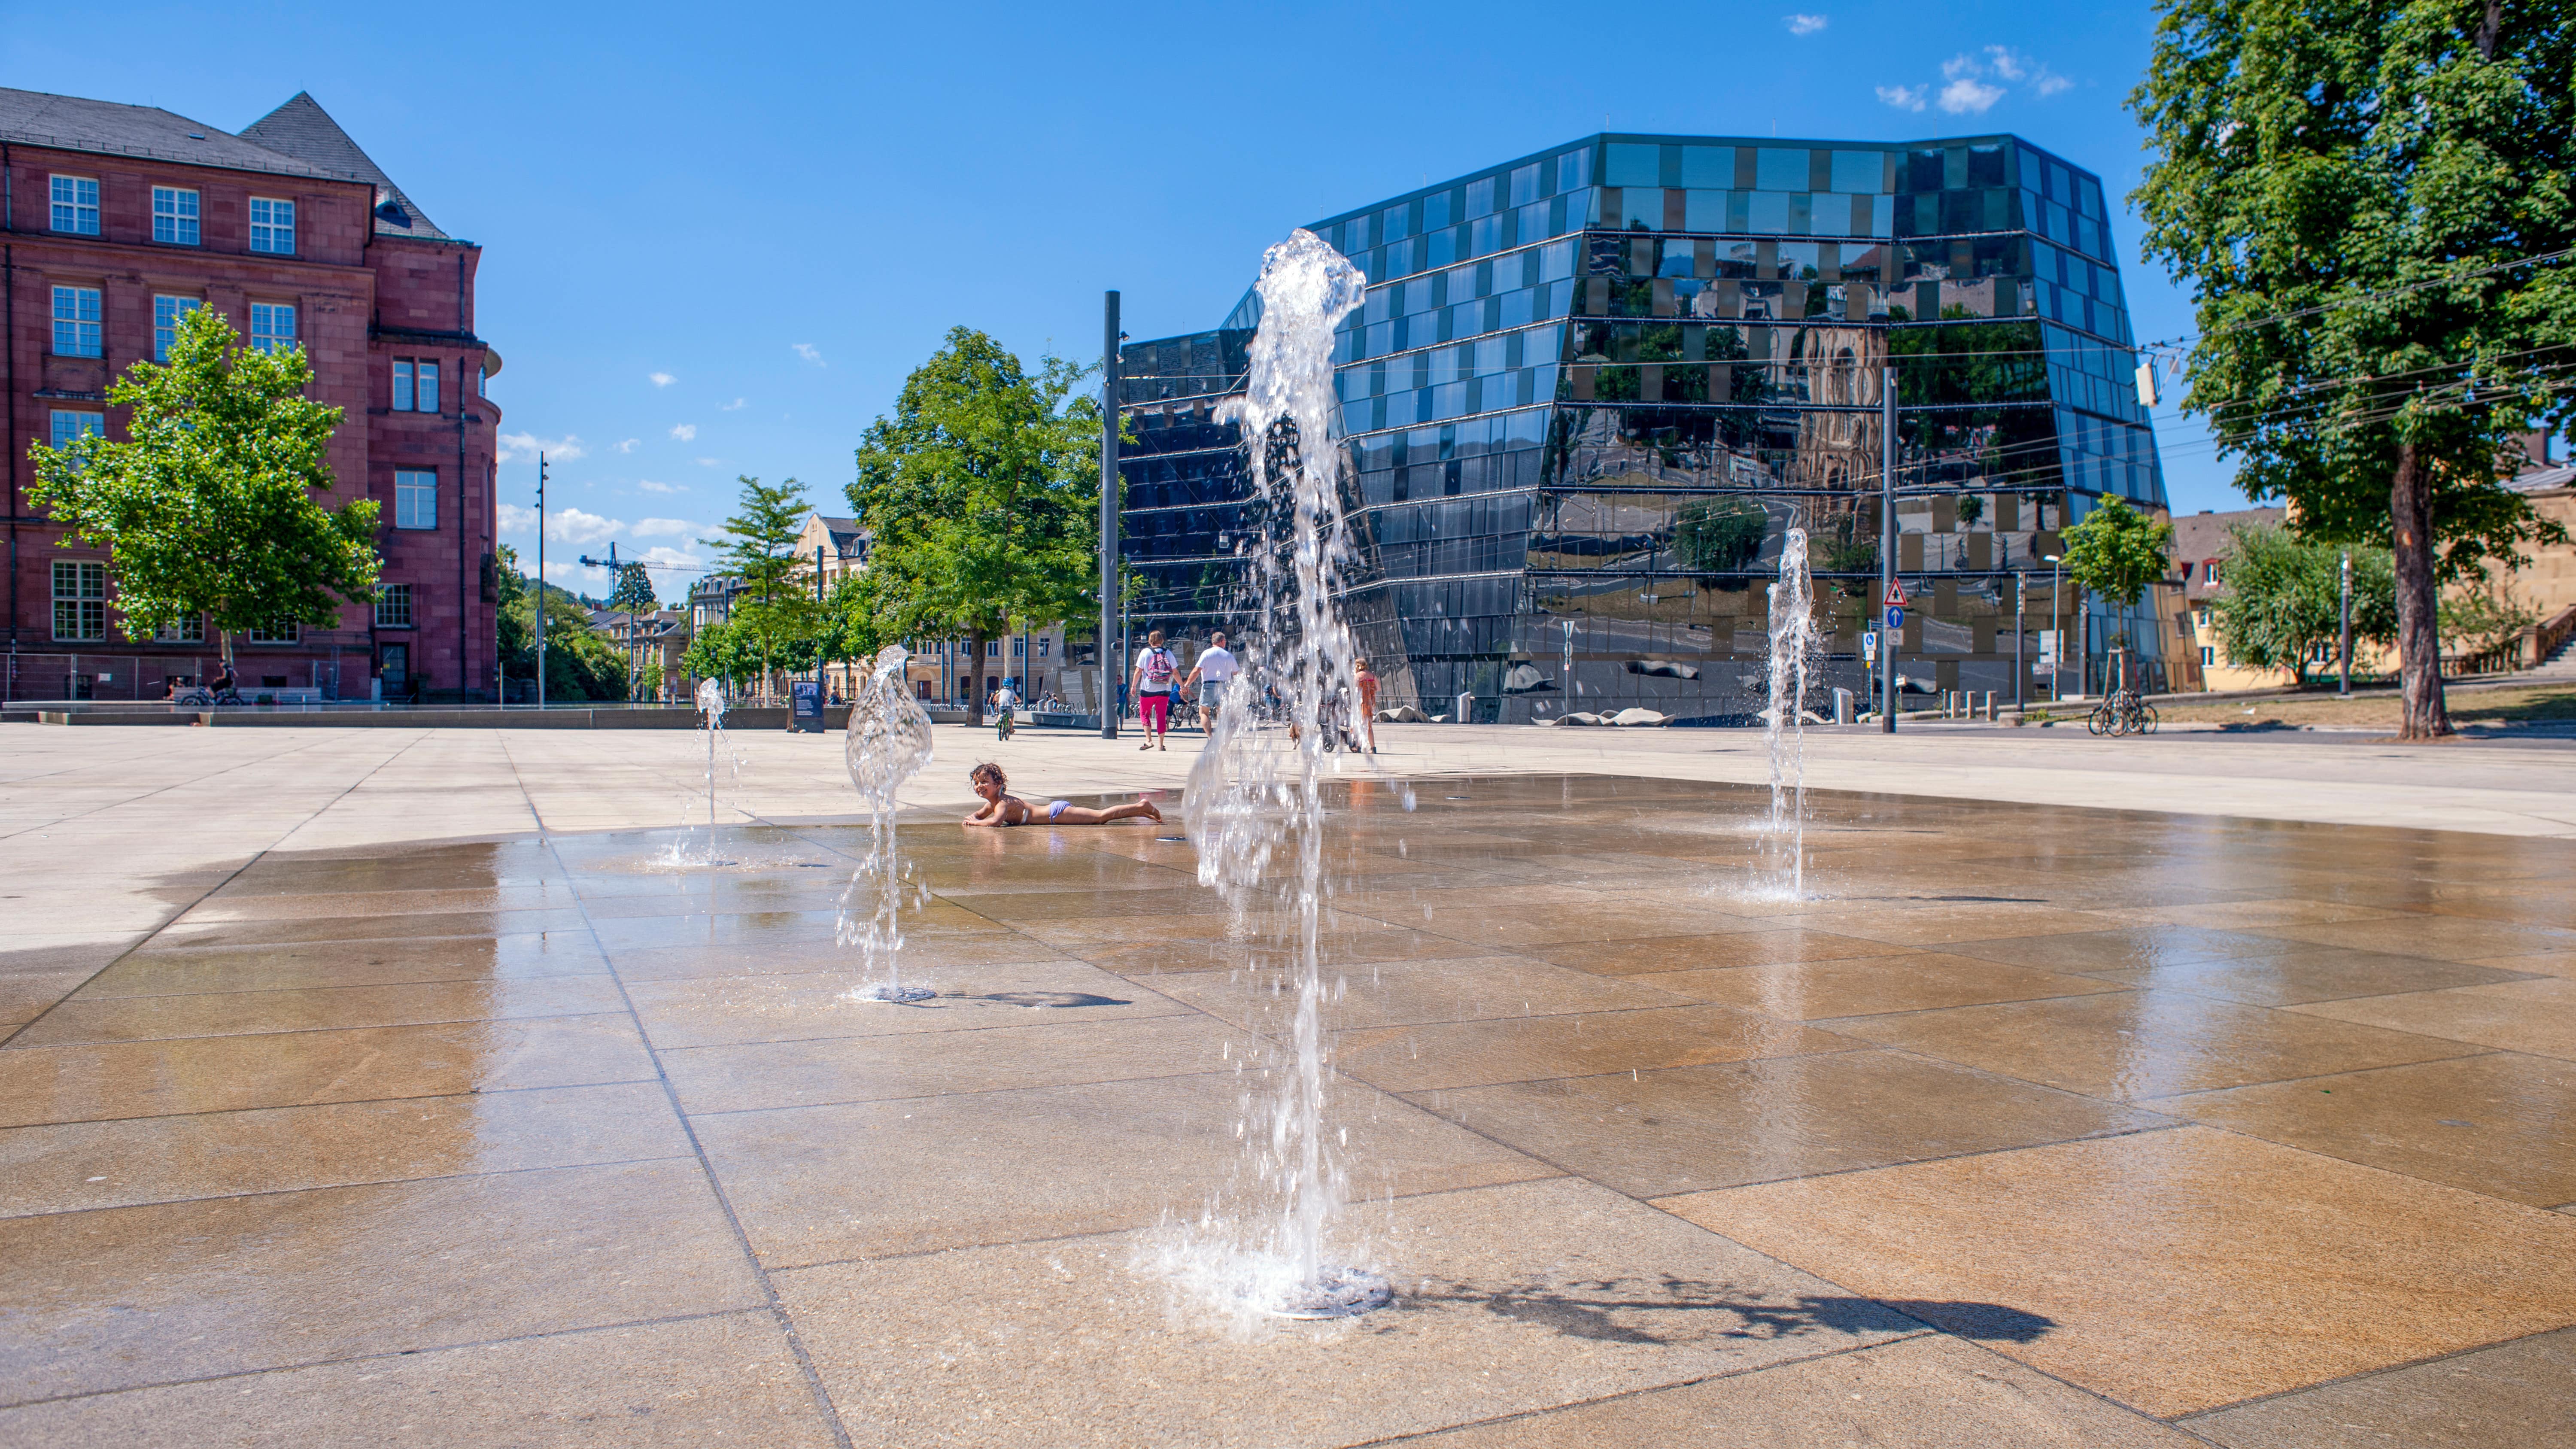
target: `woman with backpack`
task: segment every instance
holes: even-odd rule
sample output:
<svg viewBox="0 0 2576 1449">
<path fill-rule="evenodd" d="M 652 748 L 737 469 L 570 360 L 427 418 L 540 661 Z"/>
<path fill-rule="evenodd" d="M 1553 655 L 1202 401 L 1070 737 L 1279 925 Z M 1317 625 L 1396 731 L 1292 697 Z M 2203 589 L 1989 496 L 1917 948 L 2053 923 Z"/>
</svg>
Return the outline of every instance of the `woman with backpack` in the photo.
<svg viewBox="0 0 2576 1449">
<path fill-rule="evenodd" d="M 1142 724 L 1150 737 L 1139 749 L 1168 748 L 1163 739 L 1168 728 L 1178 671 L 1177 657 L 1164 646 L 1165 635 L 1160 629 L 1149 632 L 1146 650 L 1138 656 L 1133 673 L 1135 688 Z"/>
</svg>

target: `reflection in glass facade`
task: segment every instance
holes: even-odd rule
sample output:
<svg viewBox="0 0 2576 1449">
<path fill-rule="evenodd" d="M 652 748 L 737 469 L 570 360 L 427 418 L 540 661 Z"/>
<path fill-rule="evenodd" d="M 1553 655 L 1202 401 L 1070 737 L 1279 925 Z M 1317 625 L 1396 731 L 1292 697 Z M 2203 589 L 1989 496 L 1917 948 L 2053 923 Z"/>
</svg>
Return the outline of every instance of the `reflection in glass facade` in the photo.
<svg viewBox="0 0 2576 1449">
<path fill-rule="evenodd" d="M 1913 689 L 2013 690 L 2013 575 L 2030 574 L 2028 660 L 2049 620 L 2049 565 L 2062 529 L 2110 494 L 2161 512 L 2164 495 L 2098 178 L 2007 135 L 1905 146 L 1607 134 L 1312 224 L 1374 282 L 1336 351 L 1356 546 L 1346 607 L 1392 701 L 1443 711 L 1463 691 L 1484 721 L 1643 705 L 1686 720 L 1741 722 L 1758 706 L 1767 594 L 1785 527 L 1806 527 L 1831 634 L 1826 682 L 1868 693 L 1858 645 L 1877 585 L 1881 368 L 1899 372 L 1899 571 L 1912 598 L 1898 664 Z M 1216 331 L 1127 345 L 1124 399 L 1135 439 L 1123 465 L 1134 624 L 1195 638 L 1211 627 L 1258 628 L 1237 561 L 1261 524 L 1247 503 L 1237 436 L 1212 410 L 1239 385 L 1258 304 L 1250 296 Z M 2093 604 L 2090 650 L 2124 633 L 2146 685 L 2162 685 L 2165 653 L 2151 602 L 2126 619 Z"/>
</svg>

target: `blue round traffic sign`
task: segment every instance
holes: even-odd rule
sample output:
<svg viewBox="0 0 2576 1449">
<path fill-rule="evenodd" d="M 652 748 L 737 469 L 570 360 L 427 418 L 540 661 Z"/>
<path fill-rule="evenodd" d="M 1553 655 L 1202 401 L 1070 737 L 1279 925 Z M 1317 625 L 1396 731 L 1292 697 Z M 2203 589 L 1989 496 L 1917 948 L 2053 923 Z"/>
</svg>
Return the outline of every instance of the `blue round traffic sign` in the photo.
<svg viewBox="0 0 2576 1449">
<path fill-rule="evenodd" d="M 1901 630 L 1904 625 L 1905 610 L 1901 607 L 1890 607 L 1885 610 L 1885 628 L 1891 632 Z"/>
</svg>

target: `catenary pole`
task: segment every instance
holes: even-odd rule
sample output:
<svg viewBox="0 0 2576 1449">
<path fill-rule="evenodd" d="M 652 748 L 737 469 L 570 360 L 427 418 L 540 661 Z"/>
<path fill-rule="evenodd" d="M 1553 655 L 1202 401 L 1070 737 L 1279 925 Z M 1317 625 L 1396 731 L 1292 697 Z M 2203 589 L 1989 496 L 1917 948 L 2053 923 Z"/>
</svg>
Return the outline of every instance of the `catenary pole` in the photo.
<svg viewBox="0 0 2576 1449">
<path fill-rule="evenodd" d="M 535 587 L 536 675 L 536 705 L 542 711 L 545 706 L 546 652 L 544 577 L 544 560 L 547 463 L 545 455 L 541 450 L 539 457 L 539 476 L 537 490 L 537 509 L 539 516 L 537 548 L 537 575 Z"/>
<path fill-rule="evenodd" d="M 2339 695 L 2349 696 L 2351 692 L 2352 642 L 2351 597 L 2351 556 L 2348 549 L 2343 551 L 2340 558 L 2339 609 L 2340 653 L 2340 674 Z"/>
<path fill-rule="evenodd" d="M 2024 617 L 2027 577 L 2026 573 L 2015 572 L 2015 616 L 2014 705 L 2017 712 L 2026 708 L 2025 693 L 2027 670 L 2024 660 L 2025 634 Z"/>
<path fill-rule="evenodd" d="M 1895 655 L 1901 630 L 1887 627 L 1887 600 L 1892 596 L 1896 575 L 1896 551 L 1895 480 L 1897 465 L 1897 369 L 1891 364 L 1883 369 L 1881 418 L 1882 430 L 1880 562 L 1880 637 L 1879 660 L 1882 733 L 1895 733 L 1897 709 Z"/>
<path fill-rule="evenodd" d="M 1104 293 L 1102 433 L 1099 517 L 1100 560 L 1097 646 L 1100 687 L 1097 703 L 1102 739 L 1116 739 L 1119 735 L 1110 647 L 1119 615 L 1120 507 L 1119 458 L 1121 414 L 1120 293 L 1112 289 Z"/>
</svg>

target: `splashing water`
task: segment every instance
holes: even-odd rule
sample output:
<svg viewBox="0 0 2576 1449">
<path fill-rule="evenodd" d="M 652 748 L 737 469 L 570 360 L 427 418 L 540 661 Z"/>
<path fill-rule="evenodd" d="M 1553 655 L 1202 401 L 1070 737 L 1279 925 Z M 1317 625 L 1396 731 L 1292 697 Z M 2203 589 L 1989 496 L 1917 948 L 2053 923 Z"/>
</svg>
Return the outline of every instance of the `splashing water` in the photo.
<svg viewBox="0 0 2576 1449">
<path fill-rule="evenodd" d="M 932 722 L 904 684 L 904 667 L 908 654 L 899 644 L 881 649 L 851 702 L 845 741 L 845 766 L 870 816 L 871 848 L 842 897 L 836 931 L 837 943 L 862 952 L 863 981 L 851 994 L 854 999 L 900 1002 L 921 1001 L 936 994 L 931 988 L 900 983 L 901 909 L 909 893 L 917 907 L 926 896 L 926 889 L 913 886 L 900 859 L 895 823 L 898 787 L 933 761 Z"/>
<path fill-rule="evenodd" d="M 1355 642 L 1333 599 L 1348 544 L 1340 487 L 1341 446 L 1333 433 L 1333 328 L 1364 301 L 1365 276 L 1317 236 L 1301 229 L 1266 253 L 1257 288 L 1264 310 L 1250 353 L 1246 394 L 1218 412 L 1238 425 L 1253 458 L 1265 535 L 1253 557 L 1263 612 L 1256 672 L 1278 689 L 1294 728 L 1289 741 L 1259 731 L 1253 716 L 1259 693 L 1249 675 L 1234 680 L 1220 703 L 1218 723 L 1191 777 L 1185 807 L 1203 883 L 1220 888 L 1240 914 L 1259 886 L 1276 849 L 1293 848 L 1295 873 L 1273 886 L 1279 908 L 1295 920 L 1294 1015 L 1281 1046 L 1286 1059 L 1259 1132 L 1246 1131 L 1269 1204 L 1256 1242 L 1233 1242 L 1223 1272 L 1195 1275 L 1257 1311 L 1285 1317 L 1343 1317 L 1383 1305 L 1389 1292 L 1378 1276 L 1330 1260 L 1327 1237 L 1345 1195 L 1338 1136 L 1328 1136 L 1326 1051 L 1320 1021 L 1325 989 L 1320 968 L 1325 754 L 1356 703 Z"/>
<path fill-rule="evenodd" d="M 1794 527 L 1787 529 L 1780 555 L 1778 580 L 1768 587 L 1769 615 L 1768 701 L 1763 713 L 1769 757 L 1770 814 L 1762 840 L 1769 863 L 1768 891 L 1803 899 L 1804 833 L 1807 811 L 1803 772 L 1803 736 L 1810 665 L 1823 646 L 1815 619 L 1805 531 Z"/>
<path fill-rule="evenodd" d="M 728 705 L 722 684 L 710 677 L 699 682 L 694 697 L 700 719 L 698 728 L 707 741 L 704 780 L 706 811 L 706 849 L 703 857 L 691 853 L 689 837 L 694 831 L 686 826 L 654 864 L 665 869 L 693 869 L 730 865 L 736 862 L 716 858 L 718 744 L 726 743 L 723 722 Z M 737 777 L 740 772 L 740 759 L 734 756 L 728 744 L 724 754 L 732 761 Z"/>
</svg>

